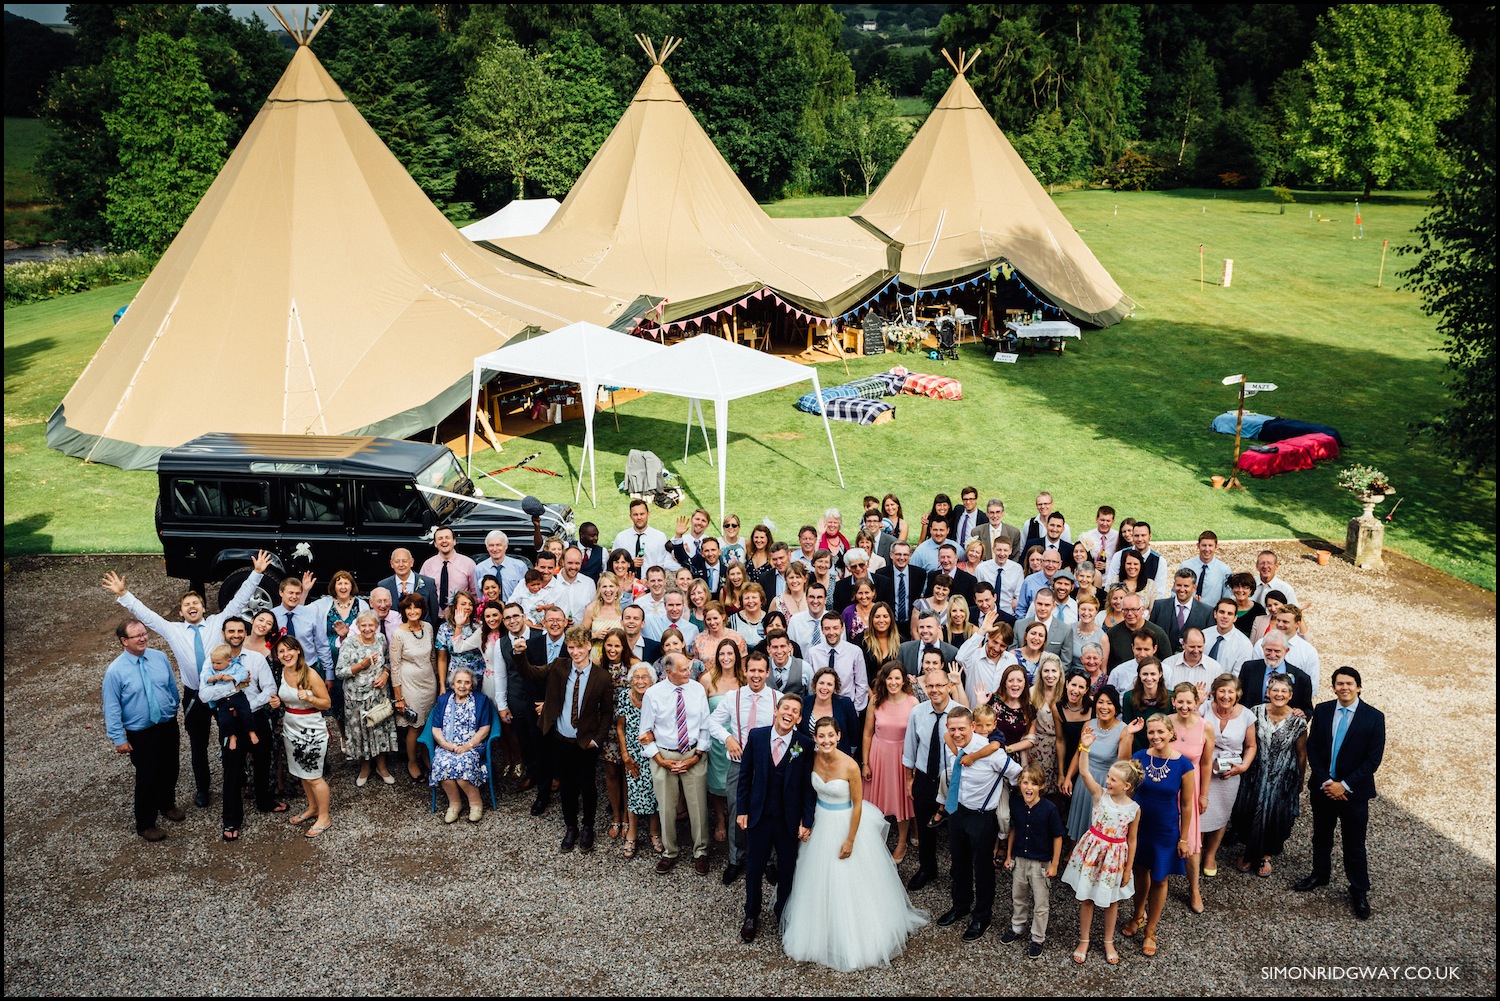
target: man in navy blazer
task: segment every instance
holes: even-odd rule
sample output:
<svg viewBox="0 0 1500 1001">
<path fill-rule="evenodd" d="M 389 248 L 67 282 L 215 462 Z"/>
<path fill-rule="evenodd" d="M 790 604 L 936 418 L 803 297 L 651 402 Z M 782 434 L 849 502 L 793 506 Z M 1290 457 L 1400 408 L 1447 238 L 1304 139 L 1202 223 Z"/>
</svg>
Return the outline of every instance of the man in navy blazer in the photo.
<svg viewBox="0 0 1500 1001">
<path fill-rule="evenodd" d="M 1294 890 L 1305 893 L 1330 882 L 1331 858 L 1335 826 L 1342 826 L 1344 866 L 1350 887 L 1350 903 L 1354 915 L 1363 921 L 1371 916 L 1368 900 L 1369 881 L 1366 842 L 1370 802 L 1377 794 L 1373 777 L 1382 762 L 1386 735 L 1384 714 L 1359 699 L 1362 681 L 1356 668 L 1344 666 L 1333 671 L 1332 684 L 1337 701 L 1324 701 L 1313 711 L 1308 738 L 1309 789 L 1313 823 L 1313 872 L 1294 886 Z"/>
<path fill-rule="evenodd" d="M 408 549 L 398 548 L 392 552 L 390 560 L 393 574 L 379 582 L 377 586 L 386 588 L 391 593 L 393 605 L 397 605 L 406 594 L 415 593 L 421 595 L 426 603 L 425 620 L 436 628 L 438 609 L 437 585 L 432 579 L 413 570 L 415 561 Z"/>
<path fill-rule="evenodd" d="M 741 759 L 738 782 L 736 823 L 747 834 L 746 897 L 741 937 L 747 944 L 755 939 L 762 902 L 763 880 L 773 847 L 778 858 L 779 874 L 774 912 L 779 920 L 793 885 L 800 841 L 808 837 L 813 823 L 816 799 L 811 782 L 813 754 L 811 743 L 799 729 L 802 713 L 802 701 L 795 695 L 784 695 L 778 702 L 773 725 L 751 729 Z"/>
</svg>

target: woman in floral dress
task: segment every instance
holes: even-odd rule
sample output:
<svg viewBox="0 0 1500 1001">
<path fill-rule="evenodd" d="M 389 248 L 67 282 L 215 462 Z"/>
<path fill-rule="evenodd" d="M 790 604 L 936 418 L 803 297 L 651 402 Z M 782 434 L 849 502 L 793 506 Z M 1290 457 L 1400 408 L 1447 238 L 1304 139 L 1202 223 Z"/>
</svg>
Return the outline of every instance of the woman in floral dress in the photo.
<svg viewBox="0 0 1500 1001">
<path fill-rule="evenodd" d="M 649 665 L 637 663 L 630 670 L 629 685 L 617 690 L 617 740 L 626 772 L 626 802 L 628 817 L 622 852 L 627 859 L 636 854 L 639 819 L 648 817 L 653 845 L 658 852 L 663 850 L 655 795 L 650 766 L 638 740 L 642 697 L 656 681 L 655 672 Z"/>
<path fill-rule="evenodd" d="M 461 664 L 451 670 L 449 680 L 453 690 L 442 695 L 433 710 L 433 736 L 435 745 L 429 781 L 432 786 L 441 786 L 449 804 L 443 823 L 451 824 L 457 820 L 461 807 L 459 796 L 461 792 L 469 807 L 469 822 L 479 822 L 483 812 L 479 789 L 488 783 L 488 773 L 481 750 L 489 736 L 490 701 L 476 688 L 473 672 Z"/>
<path fill-rule="evenodd" d="M 390 700 L 388 662 L 384 644 L 379 634 L 379 617 L 372 611 L 364 611 L 355 619 L 357 632 L 349 634 L 340 650 L 336 671 L 344 686 L 345 755 L 362 763 L 356 785 L 364 786 L 369 778 L 372 758 L 383 782 L 394 785 L 395 780 L 388 770 L 385 756 L 398 748 L 397 728 L 392 714 L 376 724 L 366 724 L 364 713 Z"/>
<path fill-rule="evenodd" d="M 595 663 L 609 675 L 615 696 L 629 687 L 629 676 L 636 659 L 630 650 L 624 629 L 616 627 L 608 629 L 599 641 Z M 604 767 L 606 790 L 613 818 L 607 833 L 609 838 L 619 838 L 626 828 L 625 809 L 625 770 L 618 742 L 611 740 L 604 743 L 601 754 Z"/>
<path fill-rule="evenodd" d="M 475 598 L 465 590 L 455 594 L 445 619 L 438 627 L 434 644 L 438 665 L 438 675 L 446 680 L 446 689 L 452 690 L 453 671 L 460 665 L 470 670 L 476 689 L 482 688 L 486 669 L 483 647 L 477 642 L 465 643 L 477 639 L 481 630 L 475 614 L 476 609 Z"/>
</svg>

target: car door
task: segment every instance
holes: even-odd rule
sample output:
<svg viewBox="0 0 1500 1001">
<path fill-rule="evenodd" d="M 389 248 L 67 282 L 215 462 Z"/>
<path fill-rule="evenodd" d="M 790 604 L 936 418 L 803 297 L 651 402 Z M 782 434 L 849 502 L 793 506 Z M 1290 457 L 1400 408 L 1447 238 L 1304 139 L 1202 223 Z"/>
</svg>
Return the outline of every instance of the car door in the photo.
<svg viewBox="0 0 1500 1001">
<path fill-rule="evenodd" d="M 348 480 L 340 477 L 291 476 L 284 481 L 285 505 L 281 547 L 293 573 L 309 570 L 319 579 L 314 591 L 323 593 L 326 582 L 335 571 L 355 566 L 359 553 L 353 541 L 353 525 Z M 361 581 L 362 589 L 370 586 Z"/>
</svg>

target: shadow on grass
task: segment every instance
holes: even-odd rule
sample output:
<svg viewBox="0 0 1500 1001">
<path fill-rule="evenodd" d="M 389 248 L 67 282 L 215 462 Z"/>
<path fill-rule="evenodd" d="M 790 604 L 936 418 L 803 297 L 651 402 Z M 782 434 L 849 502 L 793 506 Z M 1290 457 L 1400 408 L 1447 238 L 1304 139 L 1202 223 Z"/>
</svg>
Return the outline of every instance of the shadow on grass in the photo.
<svg viewBox="0 0 1500 1001">
<path fill-rule="evenodd" d="M 1336 532 L 1336 526 L 1359 513 L 1358 503 L 1336 484 L 1338 471 L 1351 463 L 1374 463 L 1390 474 L 1404 502 L 1387 544 L 1400 547 L 1402 537 L 1440 542 L 1454 557 L 1493 552 L 1493 480 L 1455 480 L 1451 464 L 1423 441 L 1411 441 L 1405 425 L 1444 406 L 1441 356 L 1413 359 L 1319 343 L 1313 351 L 1303 338 L 1227 327 L 1142 320 L 1132 323 L 1129 338 L 1093 337 L 1078 351 L 1046 359 L 1053 364 L 1015 366 L 1008 379 L 1035 392 L 1095 432 L 1104 450 L 1097 455 L 1100 470 L 1114 470 L 1110 445 L 1143 450 L 1190 471 L 1205 487 L 1212 475 L 1229 475 L 1234 437 L 1213 432 L 1208 425 L 1216 415 L 1236 408 L 1237 395 L 1219 382 L 1224 375 L 1242 371 L 1278 385 L 1279 391 L 1247 401 L 1247 410 L 1333 426 L 1345 439 L 1343 454 L 1312 469 L 1260 479 L 1241 476 L 1248 492 L 1225 495 L 1240 515 L 1280 525 L 1290 538 Z M 1085 363 L 1092 392 L 1078 392 L 1078 381 L 1057 366 Z M 1158 339 L 1173 346 L 1170 367 L 1153 345 Z M 1196 375 L 1163 383 L 1167 372 Z M 1097 372 L 1109 372 L 1108 384 L 1096 380 Z"/>
<path fill-rule="evenodd" d="M 57 345 L 56 338 L 45 337 L 27 341 L 13 345 L 7 344 L 4 351 L 4 376 L 8 392 L 11 381 L 25 374 L 31 367 L 36 357 L 51 352 Z"/>
<path fill-rule="evenodd" d="M 50 516 L 38 514 L 6 524 L 4 539 L 4 552 L 9 555 L 28 555 L 50 553 L 53 549 L 53 536 L 41 531 L 51 520 Z"/>
</svg>

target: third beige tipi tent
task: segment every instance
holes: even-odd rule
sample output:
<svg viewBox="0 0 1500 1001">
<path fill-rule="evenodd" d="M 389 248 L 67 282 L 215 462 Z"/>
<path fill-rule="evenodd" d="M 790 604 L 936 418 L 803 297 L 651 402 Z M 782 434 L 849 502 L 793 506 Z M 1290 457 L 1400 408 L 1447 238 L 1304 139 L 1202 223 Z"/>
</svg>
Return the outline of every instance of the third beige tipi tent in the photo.
<svg viewBox="0 0 1500 1001">
<path fill-rule="evenodd" d="M 896 252 L 882 239 L 851 224 L 833 231 L 796 232 L 776 226 L 749 194 L 683 100 L 661 65 L 680 40 L 668 40 L 658 52 L 646 39 L 639 39 L 653 63 L 629 107 L 570 191 L 547 227 L 538 235 L 498 240 L 488 244 L 511 258 L 581 282 L 625 289 L 666 301 L 660 316 L 667 321 L 701 314 L 766 289 L 812 315 L 838 317 L 889 283 L 895 274 Z"/>
<path fill-rule="evenodd" d="M 632 297 L 580 286 L 506 261 L 471 244 L 441 215 L 338 87 L 307 46 L 316 30 L 294 32 L 300 45 L 265 105 L 119 322 L 48 421 L 47 444 L 70 455 L 129 468 L 154 468 L 161 453 L 207 431 L 306 434 L 375 433 L 399 438 L 432 427 L 467 399 L 472 359 L 524 331 L 551 330 L 583 319 L 606 326 L 627 312 Z"/>
<path fill-rule="evenodd" d="M 900 268 L 902 282 L 916 289 L 945 284 L 977 274 L 997 262 L 1008 261 L 1033 286 L 1074 317 L 1102 327 L 1118 322 L 1135 307 L 1083 242 L 983 106 L 964 75 L 973 58 L 955 65 L 957 76 L 909 146 L 855 216 L 904 246 Z"/>
</svg>

